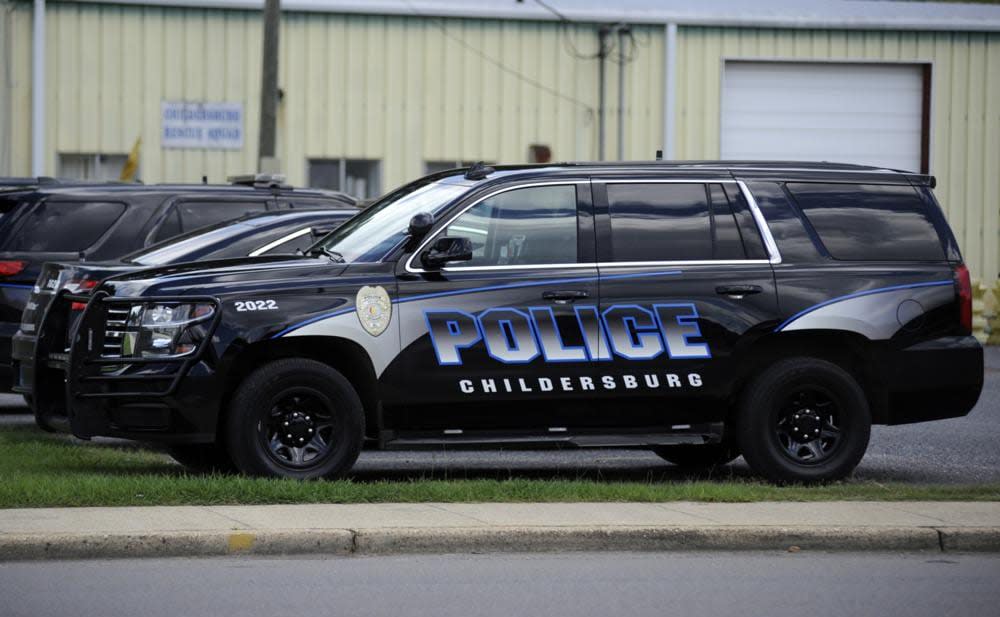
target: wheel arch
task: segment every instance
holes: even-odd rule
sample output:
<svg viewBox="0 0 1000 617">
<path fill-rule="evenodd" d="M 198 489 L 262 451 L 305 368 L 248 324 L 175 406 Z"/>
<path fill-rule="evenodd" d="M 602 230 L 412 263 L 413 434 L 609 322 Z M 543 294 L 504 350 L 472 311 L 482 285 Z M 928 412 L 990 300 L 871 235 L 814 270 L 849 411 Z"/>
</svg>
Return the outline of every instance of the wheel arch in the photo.
<svg viewBox="0 0 1000 617">
<path fill-rule="evenodd" d="M 227 374 L 217 427 L 221 427 L 228 412 L 229 403 L 236 389 L 251 372 L 263 365 L 276 360 L 287 358 L 305 358 L 323 363 L 340 372 L 355 388 L 362 403 L 365 414 L 366 437 L 376 437 L 380 426 L 378 383 L 373 364 L 366 351 L 357 343 L 346 338 L 326 336 L 301 336 L 285 338 L 268 339 L 252 343 L 240 350 L 231 361 Z"/>
<path fill-rule="evenodd" d="M 878 365 L 879 343 L 855 332 L 843 330 L 796 330 L 770 333 L 756 340 L 738 356 L 737 364 L 741 369 L 737 378 L 737 392 L 741 392 L 755 377 L 776 361 L 793 356 L 806 356 L 832 362 L 851 374 L 858 382 L 868 399 L 873 423 L 880 424 L 888 421 L 888 395 L 882 375 L 884 370 Z"/>
</svg>

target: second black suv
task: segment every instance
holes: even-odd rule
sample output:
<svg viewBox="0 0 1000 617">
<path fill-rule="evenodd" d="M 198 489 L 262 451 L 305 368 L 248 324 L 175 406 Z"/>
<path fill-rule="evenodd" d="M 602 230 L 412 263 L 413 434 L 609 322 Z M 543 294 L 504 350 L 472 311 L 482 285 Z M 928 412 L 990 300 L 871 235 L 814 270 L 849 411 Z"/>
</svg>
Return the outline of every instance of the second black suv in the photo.
<svg viewBox="0 0 1000 617">
<path fill-rule="evenodd" d="M 248 474 L 309 478 L 347 474 L 365 441 L 383 448 L 462 446 L 556 446 L 648 448 L 680 465 L 715 465 L 742 455 L 757 473 L 776 481 L 826 481 L 850 474 L 867 449 L 871 424 L 897 424 L 966 415 L 978 400 L 983 381 L 983 351 L 972 335 L 969 274 L 932 191 L 932 177 L 850 165 L 710 162 L 484 168 L 431 175 L 388 194 L 298 258 L 148 270 L 108 279 L 91 295 L 67 356 L 61 353 L 68 333 L 56 329 L 40 337 L 39 356 L 49 369 L 35 389 L 66 410 L 77 437 L 110 436 L 165 442 L 187 464 L 227 462 Z M 81 299 L 67 296 L 53 311 Z"/>
<path fill-rule="evenodd" d="M 11 388 L 11 338 L 18 328 L 23 310 L 44 262 L 95 261 L 114 259 L 184 233 L 253 213 L 292 208 L 301 209 L 352 207 L 357 204 L 355 199 L 343 193 L 290 187 L 274 176 L 249 176 L 235 179 L 230 185 L 153 185 L 110 183 L 105 184 L 69 183 L 48 180 L 21 190 L 0 192 L 0 392 Z"/>
</svg>

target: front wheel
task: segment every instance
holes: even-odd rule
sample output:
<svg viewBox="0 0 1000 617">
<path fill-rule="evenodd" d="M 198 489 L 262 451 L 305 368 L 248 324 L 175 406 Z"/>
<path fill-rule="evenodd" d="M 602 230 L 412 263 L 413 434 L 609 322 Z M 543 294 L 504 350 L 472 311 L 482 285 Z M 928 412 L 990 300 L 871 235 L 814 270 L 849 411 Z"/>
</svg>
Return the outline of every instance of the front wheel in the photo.
<svg viewBox="0 0 1000 617">
<path fill-rule="evenodd" d="M 867 398 L 856 380 L 842 368 L 830 362 L 814 358 L 800 357 L 778 361 L 750 383 L 742 399 L 738 431 L 740 450 L 752 470 L 775 483 L 813 483 L 839 480 L 850 474 L 864 456 L 870 437 L 871 418 Z"/>
<path fill-rule="evenodd" d="M 230 455 L 237 468 L 248 475 L 306 479 L 340 477 L 350 469 L 359 455 L 364 437 L 364 415 L 362 405 L 356 391 L 342 374 L 326 364 L 306 359 L 282 359 L 263 366 L 246 377 L 232 398 L 226 424 L 227 443 Z"/>
</svg>

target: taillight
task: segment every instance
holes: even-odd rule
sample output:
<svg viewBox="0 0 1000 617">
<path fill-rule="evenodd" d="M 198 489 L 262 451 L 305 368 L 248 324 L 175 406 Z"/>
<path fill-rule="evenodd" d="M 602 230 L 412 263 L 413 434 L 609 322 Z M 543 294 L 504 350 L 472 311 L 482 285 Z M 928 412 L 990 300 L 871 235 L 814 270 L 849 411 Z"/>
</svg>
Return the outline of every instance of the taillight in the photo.
<svg viewBox="0 0 1000 617">
<path fill-rule="evenodd" d="M 959 305 L 959 315 L 961 327 L 966 334 L 972 334 L 973 308 L 973 303 L 972 290 L 969 270 L 963 263 L 954 268 L 955 282 Z"/>
<path fill-rule="evenodd" d="M 95 279 L 72 279 L 65 287 L 72 293 L 90 290 L 94 288 L 98 285 L 99 281 Z M 72 302 L 70 308 L 73 311 L 86 309 L 87 304 L 82 302 Z"/>
<path fill-rule="evenodd" d="M 7 277 L 14 276 L 22 272 L 27 265 L 26 261 L 13 260 L 11 261 L 0 261 L 0 276 Z"/>
</svg>

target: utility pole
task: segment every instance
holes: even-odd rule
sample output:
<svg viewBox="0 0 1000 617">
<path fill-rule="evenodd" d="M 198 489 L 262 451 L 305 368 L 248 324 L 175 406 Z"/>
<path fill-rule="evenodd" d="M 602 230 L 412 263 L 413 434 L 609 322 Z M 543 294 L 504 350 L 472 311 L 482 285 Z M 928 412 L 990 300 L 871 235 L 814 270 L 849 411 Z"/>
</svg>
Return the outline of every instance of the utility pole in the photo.
<svg viewBox="0 0 1000 617">
<path fill-rule="evenodd" d="M 260 117 L 258 170 L 263 173 L 274 173 L 279 171 L 279 163 L 275 155 L 277 106 L 279 97 L 278 84 L 278 69 L 280 10 L 280 0 L 265 0 L 264 13 L 263 44 Z"/>
<path fill-rule="evenodd" d="M 603 26 L 598 30 L 599 40 L 599 48 L 598 53 L 599 65 L 598 86 L 599 90 L 598 107 L 598 160 L 601 161 L 605 160 L 605 126 L 606 104 L 605 100 L 606 80 L 606 64 L 608 53 L 608 48 L 607 41 L 612 29 L 610 26 Z"/>
<path fill-rule="evenodd" d="M 626 63 L 625 46 L 626 40 L 631 33 L 627 25 L 619 25 L 617 30 L 618 34 L 618 71 L 619 75 L 618 86 L 618 133 L 617 156 L 619 162 L 625 159 L 624 153 L 625 135 L 625 71 Z"/>
</svg>

